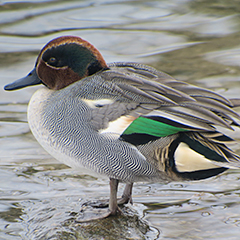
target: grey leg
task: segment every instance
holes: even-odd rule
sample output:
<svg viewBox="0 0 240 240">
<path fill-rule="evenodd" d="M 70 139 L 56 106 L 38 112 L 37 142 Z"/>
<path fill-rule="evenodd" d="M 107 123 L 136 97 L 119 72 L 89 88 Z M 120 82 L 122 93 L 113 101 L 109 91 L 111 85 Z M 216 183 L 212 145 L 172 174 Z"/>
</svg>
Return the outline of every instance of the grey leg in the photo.
<svg viewBox="0 0 240 240">
<path fill-rule="evenodd" d="M 125 186 L 122 196 L 122 198 L 118 200 L 118 204 L 124 204 L 130 202 L 132 205 L 132 193 L 133 183 L 127 183 Z"/>
<path fill-rule="evenodd" d="M 86 222 L 94 220 L 106 218 L 111 215 L 115 215 L 119 213 L 121 213 L 123 212 L 119 209 L 117 201 L 117 193 L 119 181 L 115 179 L 110 178 L 110 197 L 109 201 L 108 208 L 98 208 L 95 212 L 92 208 L 90 211 L 87 209 L 87 205 L 94 206 L 91 204 L 83 204 L 83 206 L 80 212 L 81 212 L 80 218 L 77 219 L 76 222 Z"/>
<path fill-rule="evenodd" d="M 112 215 L 116 215 L 116 214 L 119 210 L 117 200 L 117 193 L 119 181 L 115 179 L 110 178 L 110 192 L 109 207 L 111 214 Z"/>
<path fill-rule="evenodd" d="M 83 206 L 88 206 L 88 205 L 93 207 L 100 208 L 108 207 L 108 205 L 110 210 L 110 202 L 111 200 L 112 207 L 118 205 L 122 205 L 127 203 L 131 203 L 132 205 L 132 193 L 133 183 L 128 183 L 126 184 L 121 198 L 117 198 L 117 205 L 115 201 L 116 201 L 118 185 L 119 181 L 115 179 L 110 179 L 110 199 L 108 200 L 104 200 L 90 201 L 83 204 Z"/>
</svg>

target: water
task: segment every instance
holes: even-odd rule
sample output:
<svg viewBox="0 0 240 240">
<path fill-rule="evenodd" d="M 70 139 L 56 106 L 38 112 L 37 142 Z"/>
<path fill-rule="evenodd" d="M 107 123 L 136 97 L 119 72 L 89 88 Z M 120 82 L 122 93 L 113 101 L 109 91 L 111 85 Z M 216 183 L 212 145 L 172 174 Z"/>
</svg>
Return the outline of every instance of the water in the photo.
<svg viewBox="0 0 240 240">
<path fill-rule="evenodd" d="M 203 181 L 171 183 L 165 185 L 154 183 L 141 183 L 135 184 L 133 195 L 134 204 L 123 208 L 125 215 L 78 225 L 74 220 L 80 209 L 81 203 L 102 198 L 108 198 L 109 194 L 108 180 L 92 178 L 82 172 L 77 172 L 56 161 L 41 148 L 30 133 L 26 118 L 27 103 L 37 87 L 33 87 L 14 92 L 0 91 L 0 239 L 170 239 L 239 239 L 240 227 L 240 170 L 229 171 L 221 176 Z M 178 78 L 213 90 L 231 98 L 239 97 L 240 89 L 240 70 L 239 66 L 240 54 L 240 27 L 239 20 L 240 2 L 227 0 L 217 1 L 200 0 L 122 1 L 109 0 L 89 1 L 32 1 L 6 1 L 0 0 L 0 78 L 1 88 L 6 84 L 25 75 L 32 69 L 38 52 L 44 44 L 53 38 L 62 35 L 77 35 L 91 42 L 100 50 L 107 62 L 118 61 L 135 61 L 151 65 Z M 239 140 L 239 131 L 228 133 Z M 232 146 L 240 154 L 240 145 Z M 124 188 L 121 184 L 120 191 Z"/>
</svg>

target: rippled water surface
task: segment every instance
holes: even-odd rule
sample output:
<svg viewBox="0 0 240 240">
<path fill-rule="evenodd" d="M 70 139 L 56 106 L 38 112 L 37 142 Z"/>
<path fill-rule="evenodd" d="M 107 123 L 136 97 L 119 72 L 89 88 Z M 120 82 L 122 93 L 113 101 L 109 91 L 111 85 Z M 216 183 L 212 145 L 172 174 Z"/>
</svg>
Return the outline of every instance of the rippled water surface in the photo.
<svg viewBox="0 0 240 240">
<path fill-rule="evenodd" d="M 133 193 L 134 205 L 128 205 L 123 208 L 125 215 L 109 218 L 104 220 L 81 224 L 74 221 L 82 202 L 109 197 L 108 180 L 90 177 L 83 172 L 77 172 L 56 161 L 41 148 L 30 132 L 26 118 L 27 103 L 37 86 L 13 92 L 5 92 L 1 90 L 0 99 L 0 239 L 207 239 L 239 239 L 240 229 L 240 171 L 232 170 L 218 177 L 198 182 L 181 182 L 164 185 L 157 183 L 136 183 Z M 91 42 L 101 51 L 107 62 L 118 61 L 137 61 L 151 65 L 172 75 L 177 78 L 214 90 L 228 97 L 240 97 L 240 23 L 239 18 L 240 2 L 232 0 L 197 0 L 117 1 L 113 0 L 85 1 L 44 0 L 6 1 L 0 0 L 0 80 L 1 88 L 6 84 L 25 75 L 32 69 L 37 55 L 42 46 L 52 38 L 62 35 L 77 35 Z M 240 131 L 228 133 L 238 140 Z M 232 146 L 240 154 L 240 145 Z"/>
</svg>

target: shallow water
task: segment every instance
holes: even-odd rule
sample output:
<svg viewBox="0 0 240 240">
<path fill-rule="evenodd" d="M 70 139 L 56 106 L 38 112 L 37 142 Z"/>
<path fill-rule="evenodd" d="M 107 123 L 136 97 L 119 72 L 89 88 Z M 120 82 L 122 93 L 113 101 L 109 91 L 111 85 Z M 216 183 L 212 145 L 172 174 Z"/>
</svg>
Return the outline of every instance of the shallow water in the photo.
<svg viewBox="0 0 240 240">
<path fill-rule="evenodd" d="M 1 90 L 0 101 L 0 239 L 233 239 L 239 239 L 240 229 L 240 170 L 229 171 L 221 176 L 203 181 L 162 184 L 152 183 L 135 183 L 133 194 L 134 205 L 126 205 L 123 209 L 125 216 L 118 216 L 99 221 L 81 224 L 74 221 L 81 207 L 81 203 L 91 200 L 108 197 L 109 193 L 108 180 L 90 177 L 82 172 L 75 171 L 58 162 L 46 153 L 35 140 L 29 130 L 26 118 L 27 103 L 37 86 L 13 92 L 5 92 Z M 44 44 L 53 38 L 62 35 L 77 35 L 91 42 L 101 51 L 107 62 L 118 61 L 137 61 L 151 65 L 178 78 L 216 91 L 227 97 L 240 97 L 240 70 L 239 66 L 240 54 L 240 23 L 239 18 L 240 2 L 227 0 L 217 1 L 200 0 L 122 1 L 109 0 L 89 1 L 50 1 L 44 0 L 6 1 L 0 0 L 0 77 L 1 89 L 6 84 L 25 75 L 32 69 L 38 52 Z M 239 131 L 229 132 L 230 136 L 239 139 Z M 240 154 L 240 144 L 232 147 Z M 120 191 L 124 188 L 121 184 Z"/>
</svg>

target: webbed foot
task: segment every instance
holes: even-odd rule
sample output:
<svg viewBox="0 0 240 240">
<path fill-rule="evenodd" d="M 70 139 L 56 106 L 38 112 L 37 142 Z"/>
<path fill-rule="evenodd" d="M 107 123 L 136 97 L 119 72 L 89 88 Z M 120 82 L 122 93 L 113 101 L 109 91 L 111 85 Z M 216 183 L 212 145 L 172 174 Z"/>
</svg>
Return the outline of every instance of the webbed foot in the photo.
<svg viewBox="0 0 240 240">
<path fill-rule="evenodd" d="M 118 185 L 119 181 L 115 179 L 110 179 L 110 199 L 108 200 L 104 200 L 90 201 L 86 202 L 83 204 L 79 214 L 81 215 L 80 218 L 77 218 L 76 222 L 86 222 L 94 220 L 106 218 L 112 215 L 121 214 L 123 214 L 121 210 L 118 205 L 122 205 L 129 202 L 132 203 L 132 188 L 133 184 L 132 183 L 126 184 L 123 194 L 121 198 L 117 199 L 117 193 Z"/>
</svg>

